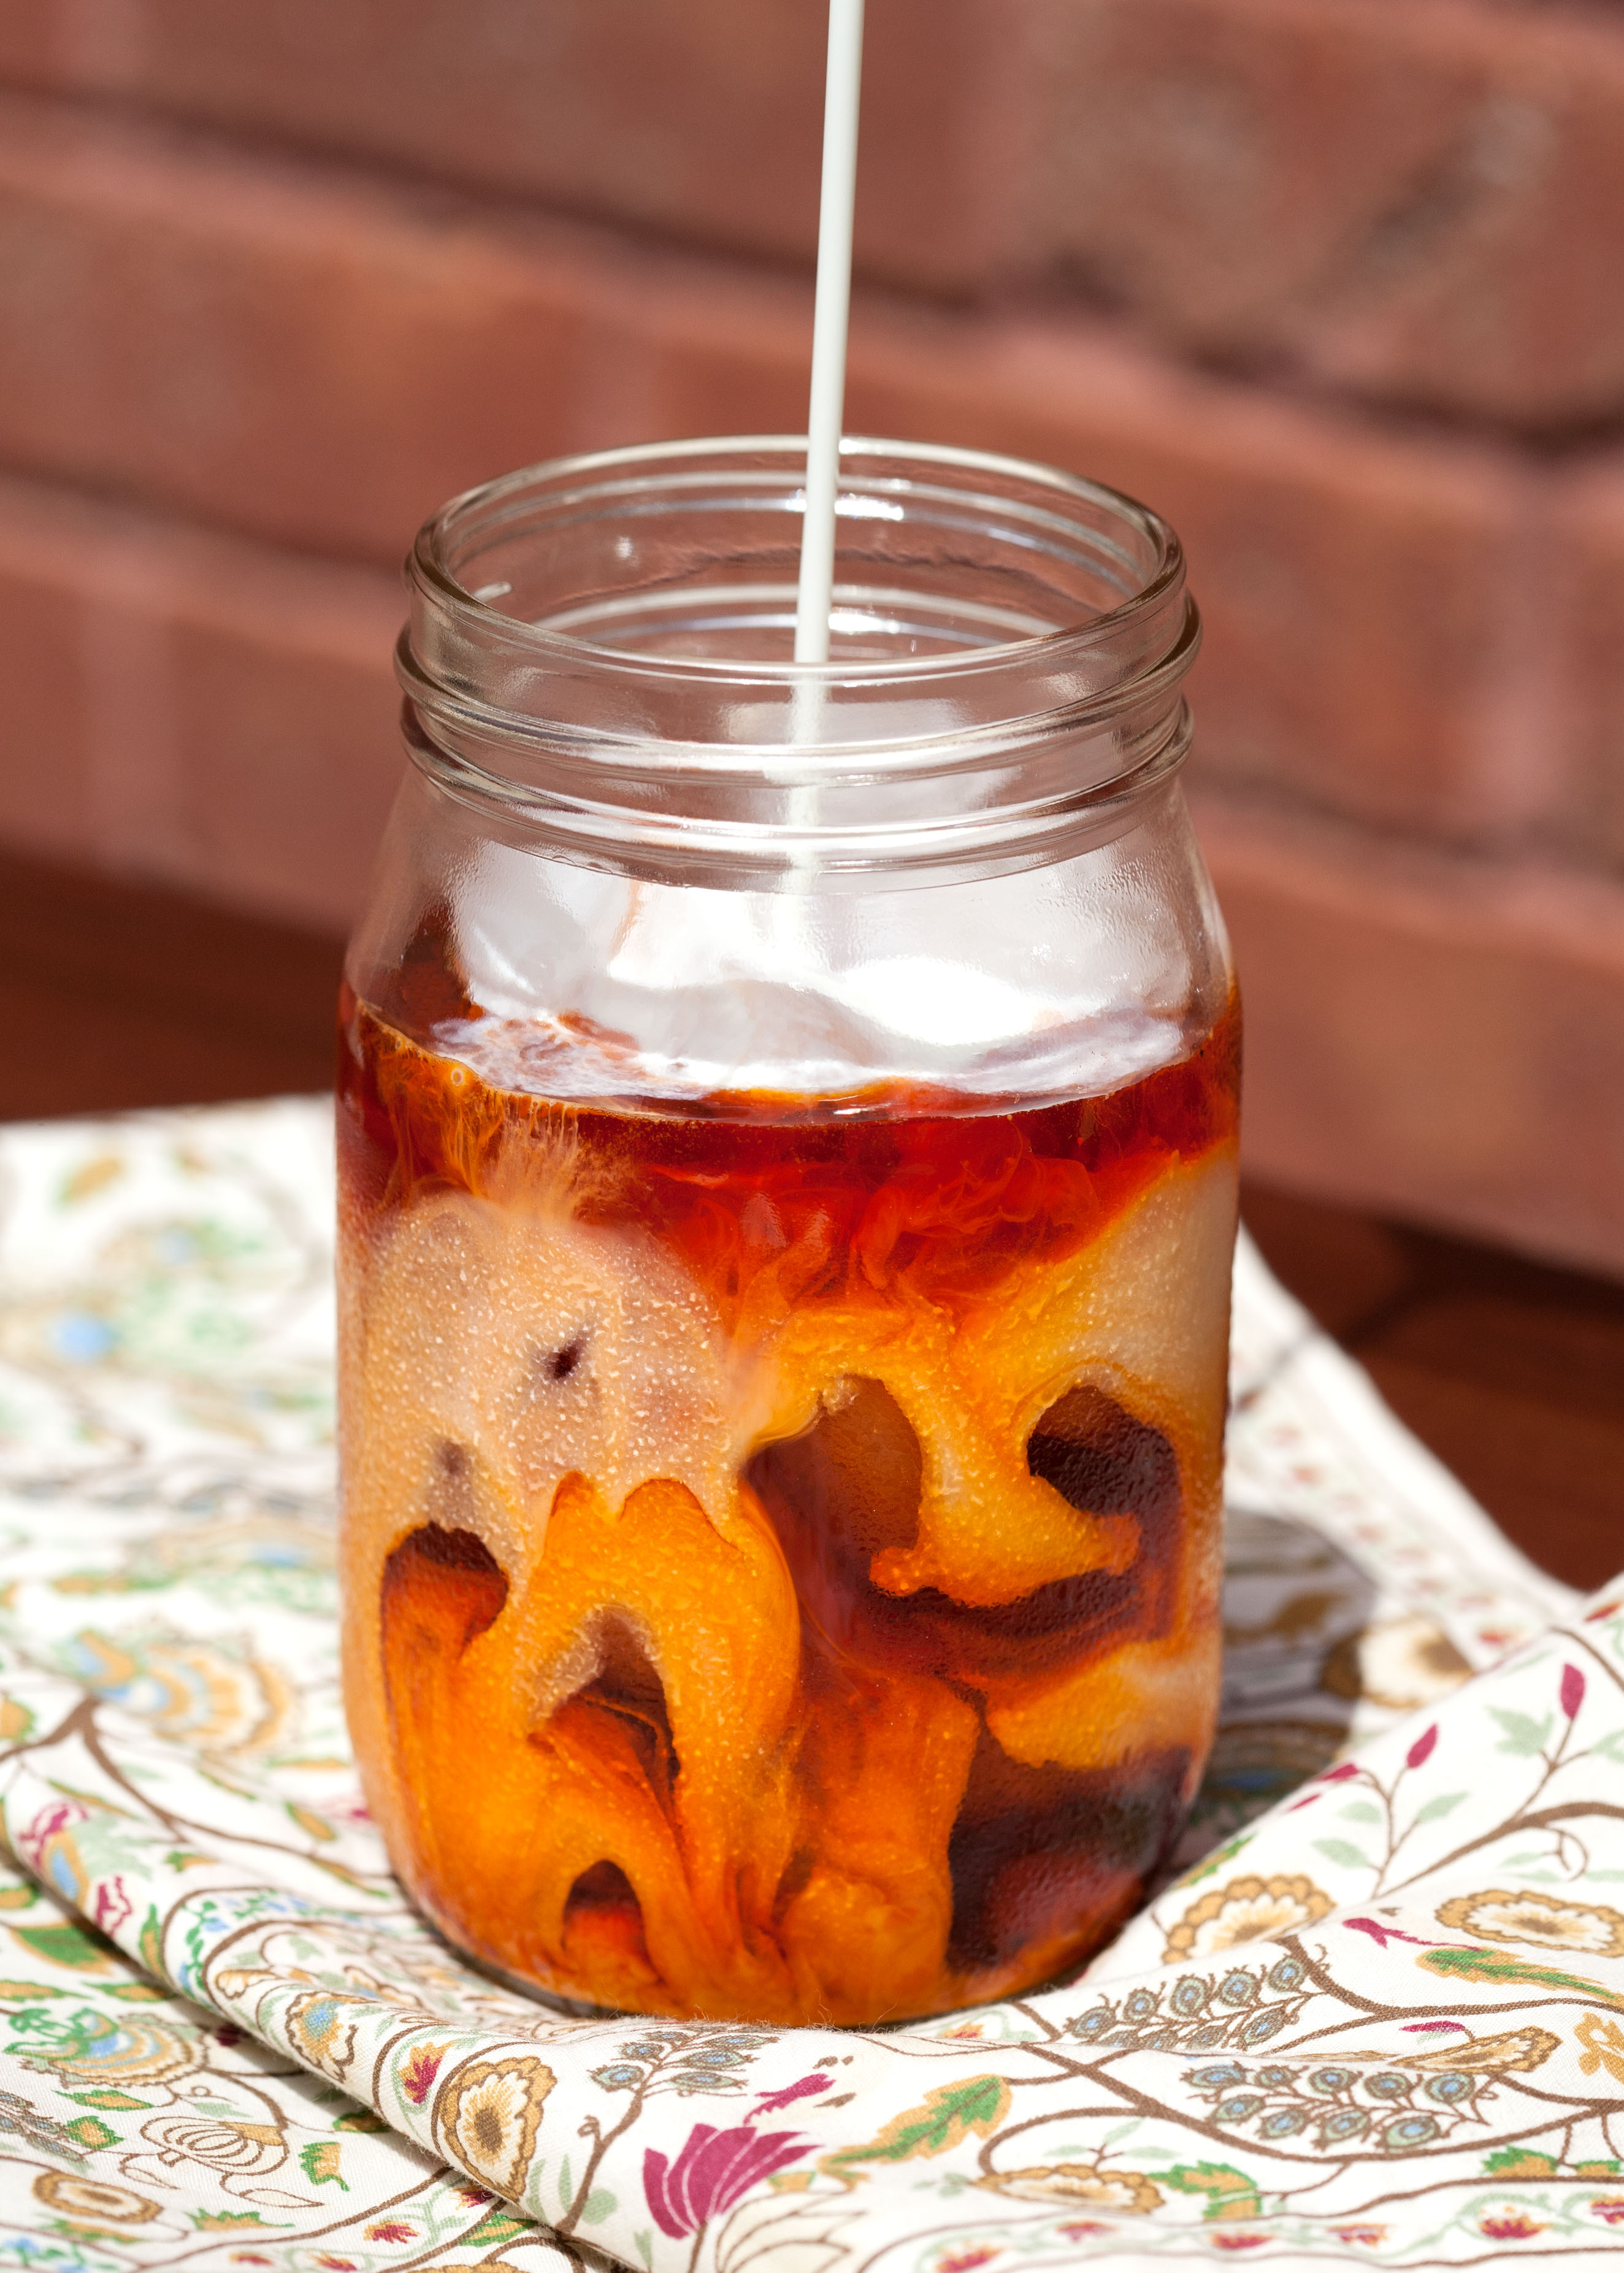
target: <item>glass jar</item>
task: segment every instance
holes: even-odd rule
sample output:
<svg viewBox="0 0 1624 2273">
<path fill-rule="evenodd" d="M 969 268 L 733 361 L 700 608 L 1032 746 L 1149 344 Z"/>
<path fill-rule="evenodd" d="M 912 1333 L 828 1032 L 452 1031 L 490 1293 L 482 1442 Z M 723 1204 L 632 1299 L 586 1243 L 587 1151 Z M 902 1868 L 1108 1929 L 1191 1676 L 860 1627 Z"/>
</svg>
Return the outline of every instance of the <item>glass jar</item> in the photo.
<svg viewBox="0 0 1624 2273">
<path fill-rule="evenodd" d="M 1224 935 L 1178 780 L 1191 730 L 1180 688 L 1198 634 L 1174 533 L 1127 498 L 1036 465 L 944 448 L 858 440 L 844 446 L 831 664 L 790 659 L 805 445 L 745 439 L 603 454 L 522 471 L 454 500 L 418 537 L 400 658 L 409 767 L 347 972 L 341 1091 L 341 1418 L 347 1701 L 367 1794 L 405 1885 L 452 1942 L 523 1984 L 590 2009 L 871 2025 L 1022 1991 L 1083 1961 L 1130 1913 L 1173 1840 L 1208 1755 L 1218 1692 L 1221 1447 L 1236 1173 L 1238 1011 Z"/>
</svg>

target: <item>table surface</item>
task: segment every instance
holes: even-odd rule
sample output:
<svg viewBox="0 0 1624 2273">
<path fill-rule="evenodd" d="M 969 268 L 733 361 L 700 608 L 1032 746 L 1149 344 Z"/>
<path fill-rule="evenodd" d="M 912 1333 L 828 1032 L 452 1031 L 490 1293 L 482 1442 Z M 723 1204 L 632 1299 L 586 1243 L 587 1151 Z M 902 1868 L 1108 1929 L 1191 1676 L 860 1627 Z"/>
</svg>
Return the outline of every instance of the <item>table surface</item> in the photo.
<svg viewBox="0 0 1624 2273">
<path fill-rule="evenodd" d="M 1598 1587 L 1624 1565 L 1624 1287 L 1478 1244 L 1251 1184 L 1244 1197 L 1245 1218 L 1275 1272 L 1370 1373 L 1398 1415 L 1453 1469 L 1517 1544 L 1545 1569 L 1578 1587 Z M 66 873 L 0 855 L 0 1015 L 10 1046 L 0 1061 L 0 1121 L 317 1090 L 331 1080 L 333 1002 L 341 951 L 337 942 L 150 889 Z"/>
</svg>

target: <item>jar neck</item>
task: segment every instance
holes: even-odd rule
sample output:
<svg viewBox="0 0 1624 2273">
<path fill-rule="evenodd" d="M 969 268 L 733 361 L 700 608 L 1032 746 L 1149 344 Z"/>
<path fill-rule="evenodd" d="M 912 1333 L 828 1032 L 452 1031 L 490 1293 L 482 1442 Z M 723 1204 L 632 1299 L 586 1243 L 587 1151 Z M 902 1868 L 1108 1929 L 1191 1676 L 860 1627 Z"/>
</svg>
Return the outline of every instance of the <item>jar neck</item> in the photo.
<svg viewBox="0 0 1624 2273">
<path fill-rule="evenodd" d="M 839 878 L 946 881 L 1060 860 L 1118 835 L 1186 754 L 1191 731 L 1180 686 L 1200 639 L 1177 537 L 1132 499 L 1042 467 L 979 454 L 859 440 L 844 445 L 830 664 L 813 669 L 791 662 L 805 444 L 777 438 L 682 444 L 563 461 L 513 476 L 456 500 L 423 529 L 407 566 L 413 609 L 399 654 L 408 749 L 423 771 L 505 839 L 633 875 L 761 889 L 838 886 Z"/>
</svg>

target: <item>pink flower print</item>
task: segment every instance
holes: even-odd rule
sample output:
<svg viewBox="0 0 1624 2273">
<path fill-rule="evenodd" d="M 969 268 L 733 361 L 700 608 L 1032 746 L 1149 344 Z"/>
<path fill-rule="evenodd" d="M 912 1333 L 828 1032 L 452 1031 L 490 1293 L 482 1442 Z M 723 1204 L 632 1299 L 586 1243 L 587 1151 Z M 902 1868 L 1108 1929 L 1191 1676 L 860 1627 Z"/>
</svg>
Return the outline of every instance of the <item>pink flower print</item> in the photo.
<svg viewBox="0 0 1624 2273">
<path fill-rule="evenodd" d="M 704 2123 L 696 2126 L 673 2163 L 655 2149 L 646 2150 L 643 2167 L 644 2191 L 651 2213 L 662 2231 L 673 2239 L 698 2231 L 715 2216 L 731 2208 L 753 2185 L 805 2156 L 809 2148 L 798 2134 L 789 2132 L 759 2134 L 747 2123 L 721 2132 Z"/>
<path fill-rule="evenodd" d="M 72 1837 L 72 1831 L 87 1818 L 87 1810 L 74 1802 L 59 1802 L 47 1808 L 18 1836 L 17 1849 L 38 1878 L 75 1908 L 79 1908 L 91 1879 Z"/>
<path fill-rule="evenodd" d="M 1417 1770 L 1423 1767 L 1435 1748 L 1438 1738 L 1438 1727 L 1435 1723 L 1429 1726 L 1410 1748 L 1406 1756 L 1406 1766 L 1412 1770 Z"/>
<path fill-rule="evenodd" d="M 1575 1718 L 1583 1699 L 1586 1686 L 1584 1676 L 1581 1670 L 1570 1664 L 1565 1664 L 1561 1674 L 1560 1697 L 1561 1709 L 1569 1722 Z"/>
<path fill-rule="evenodd" d="M 1100 2221 L 1074 2221 L 1062 2224 L 1058 2229 L 1059 2233 L 1069 2241 L 1079 2243 L 1104 2235 L 1111 2230 Z"/>
<path fill-rule="evenodd" d="M 976 2273 L 976 2269 L 992 2262 L 1001 2252 L 999 2245 L 984 2244 L 976 2247 L 946 2253 L 936 2260 L 936 2273 Z"/>
<path fill-rule="evenodd" d="M 1589 2206 L 1591 2212 L 1610 2225 L 1624 2224 L 1624 2196 L 1595 2197 Z"/>
<path fill-rule="evenodd" d="M 78 1802 L 60 1800 L 45 1807 L 19 1835 L 19 1847 L 31 1852 L 64 1830 L 86 1819 L 88 1811 Z"/>
<path fill-rule="evenodd" d="M 1344 1927 L 1367 1935 L 1384 1950 L 1389 1939 L 1428 1947 L 1440 1946 L 1421 1939 L 1390 1925 L 1385 1925 L 1372 1918 L 1356 1917 L 1343 1920 Z"/>
<path fill-rule="evenodd" d="M 122 1877 L 115 1876 L 97 1885 L 91 1915 L 94 1924 L 110 1936 L 131 1917 L 133 1907 Z"/>
<path fill-rule="evenodd" d="M 1374 2224 L 1350 2224 L 1332 2228 L 1334 2238 L 1344 2245 L 1351 2247 L 1378 2247 L 1383 2244 L 1387 2237 L 1387 2228 Z"/>
<path fill-rule="evenodd" d="M 1263 2246 L 1269 2238 L 1266 2233 L 1254 2233 L 1226 2234 L 1214 2232 L 1207 2237 L 1215 2247 L 1230 2251 L 1239 2251 Z"/>
<path fill-rule="evenodd" d="M 1361 1772 L 1358 1766 L 1351 1761 L 1343 1761 L 1326 1771 L 1320 1780 L 1324 1782 L 1338 1782 L 1357 1775 Z"/>
<path fill-rule="evenodd" d="M 417 2106 L 423 2104 L 437 2074 L 447 2048 L 445 2044 L 430 2044 L 415 2046 L 408 2055 L 402 2073 L 402 2087 L 408 2097 Z"/>
<path fill-rule="evenodd" d="M 408 2243 L 417 2239 L 416 2228 L 397 2219 L 381 2221 L 365 2228 L 365 2238 L 370 2241 L 400 2244 Z"/>
<path fill-rule="evenodd" d="M 1404 2025 L 1403 2033 L 1424 2033 L 1453 2032 L 1470 2033 L 1463 2023 L 1452 2021 L 1439 2020 Z"/>
<path fill-rule="evenodd" d="M 1521 2211 L 1506 2210 L 1486 2216 L 1480 2220 L 1480 2232 L 1487 2238 L 1498 2240 L 1518 2240 L 1530 2239 L 1545 2230 L 1544 2224 Z"/>
<path fill-rule="evenodd" d="M 782 2089 L 766 2094 L 758 2100 L 752 2120 L 766 2113 L 779 2112 L 797 2101 L 818 2094 L 827 2089 L 834 2080 L 827 2073 L 813 2072 Z"/>
</svg>

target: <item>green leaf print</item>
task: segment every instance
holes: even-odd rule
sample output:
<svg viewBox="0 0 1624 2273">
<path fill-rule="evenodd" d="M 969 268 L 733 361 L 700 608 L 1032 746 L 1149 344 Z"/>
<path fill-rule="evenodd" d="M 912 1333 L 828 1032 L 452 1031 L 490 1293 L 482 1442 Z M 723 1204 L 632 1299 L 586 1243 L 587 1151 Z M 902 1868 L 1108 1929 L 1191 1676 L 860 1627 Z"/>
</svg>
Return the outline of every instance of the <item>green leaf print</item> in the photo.
<svg viewBox="0 0 1624 2273">
<path fill-rule="evenodd" d="M 139 1932 L 138 1946 L 140 1962 L 146 1970 L 161 1982 L 164 1977 L 160 1923 L 155 1905 L 150 1905 Z"/>
<path fill-rule="evenodd" d="M 459 2246 L 464 2249 L 475 2247 L 491 2247 L 512 2241 L 535 2231 L 530 2222 L 505 2207 L 496 2207 L 489 2210 L 460 2239 Z"/>
<path fill-rule="evenodd" d="M 1261 2213 L 1261 2202 L 1256 2182 L 1244 2172 L 1231 2166 L 1203 2162 L 1194 2165 L 1176 2165 L 1164 2173 L 1164 2182 L 1184 2193 L 1206 2194 L 1207 2200 L 1202 2217 L 1211 2220 L 1254 2217 Z"/>
<path fill-rule="evenodd" d="M 312 2184 L 334 2183 L 346 2192 L 349 2189 L 341 2172 L 341 2146 L 336 2141 L 318 2141 L 308 2143 L 300 2149 L 299 2159 L 301 2166 Z"/>
<path fill-rule="evenodd" d="M 1552 1719 L 1548 1714 L 1538 1722 L 1526 1714 L 1509 1709 L 1490 1707 L 1490 1716 L 1505 1730 L 1505 1740 L 1496 1748 L 1501 1752 L 1520 1757 L 1532 1757 L 1542 1751 L 1551 1733 Z"/>
<path fill-rule="evenodd" d="M 1546 2179 L 1555 2175 L 1560 2164 L 1554 2157 L 1520 2146 L 1500 2149 L 1485 2158 L 1483 2168 L 1484 2175 L 1508 2178 Z"/>
<path fill-rule="evenodd" d="M 1427 1801 L 1418 1810 L 1414 1819 L 1415 1825 L 1418 1826 L 1440 1819 L 1449 1813 L 1469 1796 L 1464 1791 L 1435 1796 Z"/>
<path fill-rule="evenodd" d="M 1422 1968 L 1444 1977 L 1485 1982 L 1498 1985 L 1522 1983 L 1580 1996 L 1624 2011 L 1624 1992 L 1609 1992 L 1595 1980 L 1515 1957 L 1508 1952 L 1480 1948 L 1453 1947 L 1424 1951 L 1416 1961 Z"/>
<path fill-rule="evenodd" d="M 1316 1850 L 1334 1863 L 1345 1867 L 1368 1869 L 1372 1866 L 1364 1853 L 1347 1841 L 1335 1837 L 1318 1840 L 1313 1842 Z"/>
<path fill-rule="evenodd" d="M 116 2142 L 118 2134 L 97 2116 L 84 2116 L 63 2127 L 65 2133 L 76 2144 L 86 2152 L 93 2152 L 109 2147 Z"/>
<path fill-rule="evenodd" d="M 983 2075 L 929 2091 L 922 2104 L 891 2119 L 871 2143 L 862 2147 L 842 2149 L 824 2158 L 822 2168 L 831 2172 L 858 2162 L 895 2163 L 944 2154 L 971 2132 L 986 2138 L 1003 2119 L 1011 2102 L 1008 2082 L 999 2075 Z"/>
<path fill-rule="evenodd" d="M 107 1946 L 71 1924 L 34 1927 L 14 1926 L 9 1929 L 13 1938 L 36 1954 L 55 1964 L 86 1972 L 105 1973 L 113 1969 L 114 1961 Z"/>
</svg>

